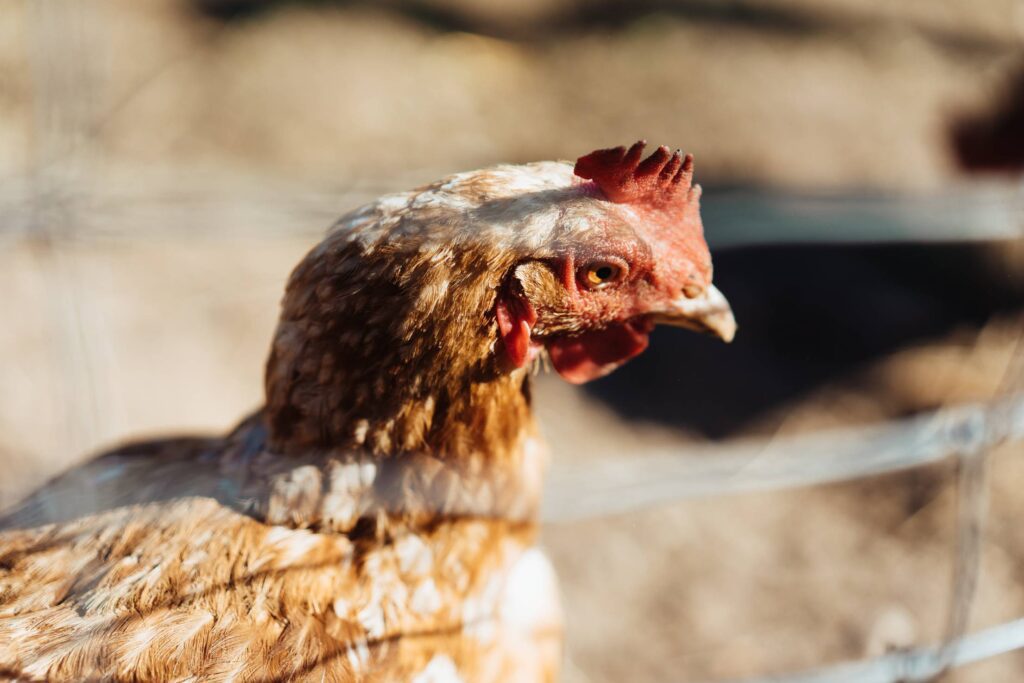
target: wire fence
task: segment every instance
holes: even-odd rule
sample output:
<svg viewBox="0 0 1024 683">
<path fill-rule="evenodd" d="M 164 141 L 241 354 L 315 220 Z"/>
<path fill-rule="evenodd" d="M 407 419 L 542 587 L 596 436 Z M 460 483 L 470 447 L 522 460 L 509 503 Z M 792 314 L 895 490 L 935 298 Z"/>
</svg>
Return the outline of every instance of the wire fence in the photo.
<svg viewBox="0 0 1024 683">
<path fill-rule="evenodd" d="M 959 638 L 938 647 L 916 649 L 889 654 L 878 658 L 845 663 L 801 673 L 743 679 L 733 683 L 912 683 L 933 680 L 949 670 L 1024 648 L 1024 619 L 1018 619 Z"/>
<path fill-rule="evenodd" d="M 716 446 L 695 446 L 682 456 L 677 450 L 653 451 L 626 459 L 587 462 L 586 467 L 559 468 L 557 462 L 551 474 L 544 516 L 546 521 L 562 523 L 609 514 L 618 514 L 681 500 L 829 484 L 892 473 L 991 448 L 995 444 L 1024 440 L 1024 393 L 988 404 L 955 407 L 875 426 Z"/>
<path fill-rule="evenodd" d="M 1024 618 L 965 635 L 976 584 L 985 511 L 986 463 L 994 447 L 1024 441 L 1024 396 L 1019 367 L 1009 369 L 1003 388 L 991 403 L 954 407 L 871 427 L 690 449 L 685 455 L 669 449 L 578 466 L 556 466 L 551 473 L 542 516 L 547 524 L 565 524 L 690 499 L 782 490 L 862 479 L 948 460 L 957 462 L 958 499 L 957 542 L 947 624 L 940 644 L 798 673 L 744 679 L 743 683 L 895 683 L 932 680 L 948 670 L 1024 648 Z M 82 43 L 76 28 L 84 19 L 66 14 L 71 5 L 41 0 L 33 5 L 36 52 L 34 58 L 41 163 L 33 174 L 0 182 L 0 241 L 41 240 L 52 250 L 62 242 L 144 240 L 173 234 L 178 237 L 228 239 L 233 235 L 318 234 L 338 213 L 388 190 L 412 185 L 454 169 L 420 169 L 406 178 L 390 178 L 386 187 L 356 181 L 316 189 L 235 176 L 184 180 L 173 168 L 140 180 L 134 169 L 125 169 L 113 183 L 93 184 L 70 159 L 82 159 L 88 148 L 82 121 L 96 118 L 81 96 Z M 787 198 L 750 191 L 705 195 L 707 223 L 722 227 L 711 238 L 717 248 L 768 242 L 804 242 L 842 234 L 845 241 L 981 240 L 1021 237 L 1024 197 L 1019 186 L 981 185 L 921 197 L 795 196 Z M 73 285 L 56 283 L 66 310 L 57 318 L 71 321 L 57 332 L 69 346 L 76 342 Z"/>
</svg>

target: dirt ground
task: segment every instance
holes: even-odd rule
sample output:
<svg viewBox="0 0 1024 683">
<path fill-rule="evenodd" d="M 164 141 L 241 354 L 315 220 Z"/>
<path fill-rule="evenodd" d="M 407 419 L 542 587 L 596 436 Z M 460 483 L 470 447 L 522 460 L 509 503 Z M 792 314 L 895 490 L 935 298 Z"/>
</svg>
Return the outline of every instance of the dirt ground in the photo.
<svg viewBox="0 0 1024 683">
<path fill-rule="evenodd" d="M 344 186 L 358 181 L 403 187 L 402 177 L 420 177 L 502 161 L 576 157 L 585 149 L 647 137 L 695 152 L 701 179 L 817 187 L 862 185 L 890 189 L 941 187 L 955 172 L 944 136 L 949 118 L 974 109 L 1005 82 L 1019 57 L 1021 22 L 1014 0 L 885 3 L 795 0 L 598 2 L 534 0 L 522 4 L 467 0 L 422 0 L 411 2 L 266 2 L 239 0 L 92 0 L 71 6 L 49 1 L 10 0 L 0 11 L 0 170 L 8 172 L 67 163 L 96 179 L 97 165 L 170 166 L 256 171 Z M 223 12 L 198 12 L 196 6 L 221 7 Z"/>
<path fill-rule="evenodd" d="M 984 106 L 1021 64 L 1022 17 L 1014 3 L 767 0 L 727 3 L 438 0 L 374 3 L 98 0 L 80 3 L 10 0 L 0 5 L 0 286 L 6 323 L 0 338 L 0 503 L 8 503 L 89 453 L 133 436 L 224 429 L 260 401 L 262 365 L 287 272 L 337 213 L 385 189 L 400 189 L 450 171 L 496 162 L 565 157 L 644 136 L 695 151 L 700 181 L 713 185 L 754 184 L 785 190 L 872 188 L 886 192 L 934 192 L 961 180 L 946 142 L 950 121 Z M 811 489 L 684 502 L 590 521 L 548 525 L 544 540 L 562 579 L 568 622 L 567 682 L 713 680 L 789 671 L 935 641 L 941 634 L 949 600 L 956 505 L 950 464 L 900 474 Z M 649 354 L 609 380 L 583 391 L 541 376 L 537 405 L 556 459 L 584 467 L 588 458 L 635 456 L 646 449 L 775 434 L 783 436 L 873 422 L 994 395 L 1021 334 L 1019 274 L 1001 254 L 1021 252 L 1018 245 L 902 251 L 751 251 L 723 254 L 715 262 L 740 317 L 741 337 L 732 348 L 712 349 L 709 341 L 659 333 Z M 970 625 L 977 629 L 1024 615 L 1024 463 L 1017 447 L 993 454 L 981 582 Z M 951 681 L 1012 681 L 1024 678 L 1024 654 L 959 669 Z M 804 320 L 804 339 L 792 338 L 794 319 Z"/>
</svg>

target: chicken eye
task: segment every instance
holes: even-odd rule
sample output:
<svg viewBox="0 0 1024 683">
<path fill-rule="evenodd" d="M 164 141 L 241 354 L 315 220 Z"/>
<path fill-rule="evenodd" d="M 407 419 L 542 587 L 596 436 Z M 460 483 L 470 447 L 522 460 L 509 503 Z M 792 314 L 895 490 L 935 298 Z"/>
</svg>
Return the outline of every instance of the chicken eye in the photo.
<svg viewBox="0 0 1024 683">
<path fill-rule="evenodd" d="M 619 280 L 623 272 L 623 268 L 616 264 L 608 262 L 595 262 L 587 266 L 585 270 L 583 279 L 586 286 L 592 289 L 600 288 L 616 282 Z"/>
</svg>

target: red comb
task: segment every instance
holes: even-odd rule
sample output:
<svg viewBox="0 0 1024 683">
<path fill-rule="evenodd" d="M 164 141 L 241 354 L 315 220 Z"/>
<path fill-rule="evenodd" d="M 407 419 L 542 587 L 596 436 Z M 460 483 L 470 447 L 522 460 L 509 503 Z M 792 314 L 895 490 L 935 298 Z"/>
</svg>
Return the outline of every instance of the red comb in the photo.
<svg viewBox="0 0 1024 683">
<path fill-rule="evenodd" d="M 646 160 L 640 161 L 647 141 L 640 140 L 627 149 L 622 147 L 598 150 L 578 158 L 573 172 L 579 177 L 595 181 L 607 198 L 615 203 L 651 203 L 657 205 L 669 203 L 679 189 L 689 190 L 693 174 L 693 158 L 691 154 L 682 155 L 678 150 L 673 153 L 665 146 L 659 146 Z"/>
</svg>

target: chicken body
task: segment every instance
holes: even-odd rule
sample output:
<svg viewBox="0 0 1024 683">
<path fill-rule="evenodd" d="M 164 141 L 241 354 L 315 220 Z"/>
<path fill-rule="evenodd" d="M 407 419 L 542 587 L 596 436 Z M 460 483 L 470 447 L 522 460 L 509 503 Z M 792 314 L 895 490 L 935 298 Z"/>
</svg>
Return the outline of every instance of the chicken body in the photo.
<svg viewBox="0 0 1024 683">
<path fill-rule="evenodd" d="M 266 370 L 266 405 L 225 437 L 143 443 L 111 452 L 53 481 L 5 516 L 0 533 L 0 673 L 23 680 L 368 680 L 463 681 L 552 680 L 559 662 L 561 622 L 554 574 L 536 544 L 537 516 L 546 456 L 532 417 L 528 370 L 533 360 L 546 354 L 562 377 L 578 383 L 605 374 L 644 349 L 653 322 L 670 322 L 731 337 L 734 325 L 726 303 L 710 284 L 711 270 L 697 210 L 698 188 L 689 187 L 690 162 L 661 148 L 642 164 L 635 148 L 597 152 L 577 162 L 506 166 L 458 175 L 409 193 L 388 196 L 343 218 L 297 267 L 290 279 Z"/>
<path fill-rule="evenodd" d="M 143 443 L 110 453 L 50 483 L 9 518 L 1 543 L 0 671 L 29 680 L 340 680 L 552 680 L 559 660 L 560 621 L 554 575 L 542 554 L 534 548 L 535 528 L 529 521 L 458 515 L 425 528 L 383 512 L 373 488 L 383 470 L 368 458 L 277 466 L 261 463 L 263 429 L 256 415 L 226 439 Z M 333 515 L 334 533 L 307 521 L 313 503 L 322 515 Z M 280 524 L 266 524 L 267 513 L 283 516 Z M 413 467 L 430 468 L 429 460 L 420 460 Z"/>
</svg>

